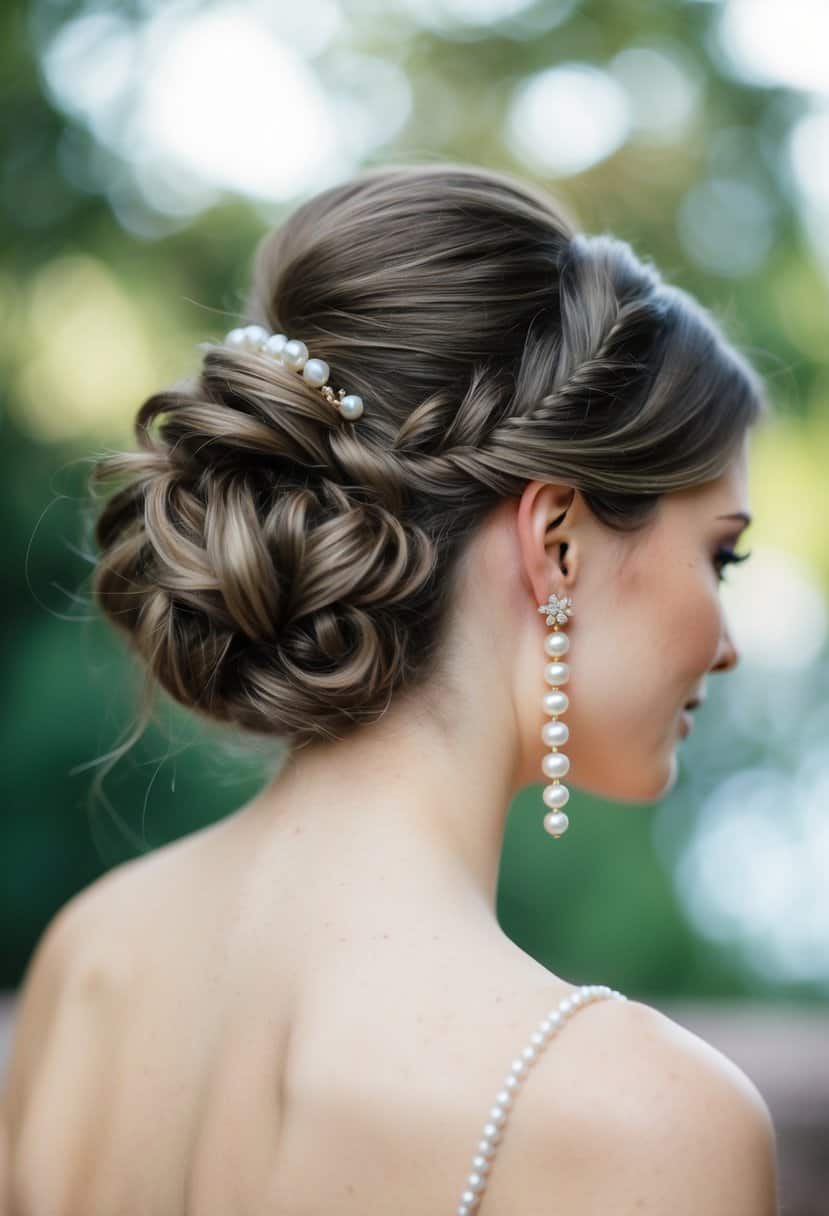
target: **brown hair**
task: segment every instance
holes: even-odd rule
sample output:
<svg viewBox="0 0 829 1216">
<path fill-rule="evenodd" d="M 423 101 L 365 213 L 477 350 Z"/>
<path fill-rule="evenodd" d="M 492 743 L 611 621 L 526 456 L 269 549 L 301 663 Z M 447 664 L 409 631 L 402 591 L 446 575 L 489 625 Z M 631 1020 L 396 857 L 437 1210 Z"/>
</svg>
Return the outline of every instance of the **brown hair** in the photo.
<svg viewBox="0 0 829 1216">
<path fill-rule="evenodd" d="M 646 524 L 663 494 L 709 481 L 723 472 L 745 431 L 768 408 L 760 377 L 701 307 L 614 236 L 581 234 L 549 195 L 506 174 L 464 164 L 374 167 L 305 201 L 258 246 L 247 318 L 302 341 L 331 367 L 331 383 L 363 396 L 365 414 L 349 422 L 300 376 L 266 356 L 215 344 L 191 384 L 154 394 L 140 408 L 134 425 L 139 451 L 104 454 L 93 467 L 88 486 L 129 478 L 101 509 L 94 535 L 101 552 L 92 580 L 98 605 L 142 659 L 146 675 L 142 728 L 156 687 L 205 717 L 298 747 L 320 738 L 338 738 L 380 715 L 395 694 L 422 686 L 436 671 L 447 631 L 456 562 L 490 508 L 534 479 L 572 484 L 607 527 L 631 532 Z"/>
</svg>

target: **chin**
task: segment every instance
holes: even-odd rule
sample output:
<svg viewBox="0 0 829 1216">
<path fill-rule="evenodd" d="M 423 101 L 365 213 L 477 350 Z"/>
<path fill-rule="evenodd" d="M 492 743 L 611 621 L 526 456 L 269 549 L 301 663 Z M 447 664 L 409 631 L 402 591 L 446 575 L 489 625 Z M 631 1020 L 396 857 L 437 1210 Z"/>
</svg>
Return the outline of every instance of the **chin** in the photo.
<svg viewBox="0 0 829 1216">
<path fill-rule="evenodd" d="M 617 771 L 608 775 L 607 781 L 595 781 L 582 784 L 576 780 L 572 783 L 586 792 L 605 799 L 625 803 L 656 803 L 673 789 L 677 781 L 678 769 L 675 749 L 673 749 L 667 762 L 660 764 L 653 763 L 649 766 L 644 762 L 636 772 L 621 774 Z"/>
<path fill-rule="evenodd" d="M 676 785 L 678 773 L 676 750 L 672 748 L 667 764 L 662 766 L 660 770 L 654 769 L 653 778 L 649 785 L 646 785 L 638 800 L 645 802 L 657 802 L 669 793 Z"/>
</svg>

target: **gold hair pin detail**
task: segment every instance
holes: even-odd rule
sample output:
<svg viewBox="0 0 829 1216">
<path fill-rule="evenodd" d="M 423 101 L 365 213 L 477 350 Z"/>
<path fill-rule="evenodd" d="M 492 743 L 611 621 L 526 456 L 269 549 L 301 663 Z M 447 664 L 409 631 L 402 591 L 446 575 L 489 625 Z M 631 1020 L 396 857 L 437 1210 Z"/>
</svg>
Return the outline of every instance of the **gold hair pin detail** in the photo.
<svg viewBox="0 0 829 1216">
<path fill-rule="evenodd" d="M 279 363 L 300 373 L 308 384 L 319 389 L 327 401 L 338 409 L 339 413 L 348 420 L 353 421 L 362 416 L 364 408 L 362 398 L 356 394 L 348 394 L 343 388 L 336 392 L 327 384 L 330 371 L 329 365 L 322 359 L 309 357 L 309 352 L 305 343 L 281 333 L 270 334 L 264 327 L 255 324 L 232 329 L 224 339 L 224 344 L 237 349 L 266 354 L 272 357 Z"/>
</svg>

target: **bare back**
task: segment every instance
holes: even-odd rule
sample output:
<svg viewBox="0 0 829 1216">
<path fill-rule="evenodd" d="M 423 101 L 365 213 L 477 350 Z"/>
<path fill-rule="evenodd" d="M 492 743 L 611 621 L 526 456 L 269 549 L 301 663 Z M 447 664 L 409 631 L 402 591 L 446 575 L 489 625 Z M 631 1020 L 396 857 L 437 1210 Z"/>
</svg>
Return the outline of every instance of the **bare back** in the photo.
<svg viewBox="0 0 829 1216">
<path fill-rule="evenodd" d="M 181 1216 L 309 1216 L 323 1212 L 352 1216 L 381 1211 L 413 1216 L 454 1211 L 488 1110 L 507 1069 L 540 1018 L 575 987 L 554 977 L 492 927 L 451 922 L 445 934 L 401 943 L 378 916 L 375 934 L 354 936 L 346 923 L 318 922 L 286 874 L 284 885 L 260 882 L 254 833 L 232 819 L 120 869 L 84 893 L 86 933 L 45 1034 L 12 1131 L 16 1203 L 9 1216 L 145 1216 L 149 1212 Z M 625 1032 L 626 1009 L 605 1000 L 584 1011 L 549 1046 L 517 1100 L 481 1207 L 495 1214 L 525 1216 L 541 1193 L 557 1208 L 551 1182 L 559 1153 L 563 1180 L 586 1129 L 573 1116 L 575 1095 L 603 1092 L 603 1070 Z M 324 932 L 330 949 L 314 948 Z"/>
</svg>

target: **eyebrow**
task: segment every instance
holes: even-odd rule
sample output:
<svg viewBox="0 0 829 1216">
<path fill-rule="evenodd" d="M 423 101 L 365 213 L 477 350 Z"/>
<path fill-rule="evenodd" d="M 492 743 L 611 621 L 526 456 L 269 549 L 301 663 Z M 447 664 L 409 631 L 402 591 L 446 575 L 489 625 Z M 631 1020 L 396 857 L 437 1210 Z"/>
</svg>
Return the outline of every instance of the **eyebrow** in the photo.
<svg viewBox="0 0 829 1216">
<path fill-rule="evenodd" d="M 748 513 L 739 511 L 734 513 L 718 516 L 717 519 L 729 519 L 742 520 L 746 527 L 752 523 L 752 516 Z"/>
</svg>

